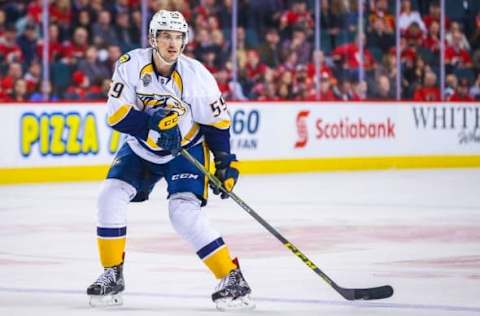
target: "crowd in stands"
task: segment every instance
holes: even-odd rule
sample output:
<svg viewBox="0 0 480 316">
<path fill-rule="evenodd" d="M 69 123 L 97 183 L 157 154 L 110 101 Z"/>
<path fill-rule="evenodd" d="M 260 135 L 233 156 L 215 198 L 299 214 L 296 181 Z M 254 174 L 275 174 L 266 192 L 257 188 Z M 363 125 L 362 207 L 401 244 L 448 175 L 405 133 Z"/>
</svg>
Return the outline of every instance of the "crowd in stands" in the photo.
<svg viewBox="0 0 480 316">
<path fill-rule="evenodd" d="M 395 100 L 397 83 L 396 24 L 400 27 L 401 89 L 401 100 L 441 101 L 440 76 L 441 71 L 440 54 L 440 0 L 401 0 L 400 17 L 396 22 L 395 1 L 383 0 L 365 0 L 363 35 L 359 31 L 358 0 L 320 0 L 320 50 L 315 51 L 314 0 L 238 0 L 237 55 L 237 84 L 233 83 L 231 55 L 232 21 L 232 0 L 161 0 L 148 2 L 148 21 L 153 13 L 162 8 L 181 11 L 191 26 L 190 41 L 183 54 L 197 58 L 213 73 L 226 99 L 277 101 L 275 100 L 312 100 L 335 101 L 364 100 Z M 48 46 L 49 82 L 42 82 L 42 63 L 44 42 L 42 32 L 42 0 L 17 0 L 0 3 L 0 102 L 75 100 L 103 100 L 107 97 L 114 64 L 124 52 L 141 47 L 142 21 L 141 0 L 51 0 L 49 7 Z M 480 0 L 446 0 L 445 70 L 445 99 L 455 101 L 480 100 Z M 317 76 L 315 64 L 322 65 Z M 316 87 L 317 77 L 319 89 L 318 94 Z M 360 52 L 359 42 L 364 46 Z"/>
</svg>

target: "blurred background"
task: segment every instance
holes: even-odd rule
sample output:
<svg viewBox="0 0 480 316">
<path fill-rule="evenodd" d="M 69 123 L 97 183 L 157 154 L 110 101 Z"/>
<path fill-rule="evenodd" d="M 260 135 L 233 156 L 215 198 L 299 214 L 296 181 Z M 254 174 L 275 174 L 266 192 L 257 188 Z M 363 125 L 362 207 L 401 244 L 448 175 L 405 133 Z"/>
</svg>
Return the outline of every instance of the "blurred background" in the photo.
<svg viewBox="0 0 480 316">
<path fill-rule="evenodd" d="M 80 100 L 105 100 L 109 86 L 113 65 L 122 54 L 136 48 L 147 47 L 148 23 L 153 13 L 161 9 L 182 11 L 190 26 L 190 41 L 184 53 L 200 60 L 215 76 L 222 92 L 227 100 L 306 100 L 341 101 L 364 100 L 467 101 L 480 100 L 480 1 L 476 0 L 202 0 L 195 1 L 177 0 L 14 0 L 0 1 L 0 101 L 5 102 Z"/>
</svg>

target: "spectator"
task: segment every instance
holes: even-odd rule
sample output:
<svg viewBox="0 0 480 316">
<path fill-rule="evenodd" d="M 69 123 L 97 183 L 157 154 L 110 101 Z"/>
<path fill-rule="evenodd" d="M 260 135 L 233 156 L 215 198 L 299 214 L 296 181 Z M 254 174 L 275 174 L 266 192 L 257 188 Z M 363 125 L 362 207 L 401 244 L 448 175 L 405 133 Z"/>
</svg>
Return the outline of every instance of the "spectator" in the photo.
<svg viewBox="0 0 480 316">
<path fill-rule="evenodd" d="M 475 17 L 474 28 L 474 29 L 470 38 L 470 43 L 472 43 L 472 48 L 473 50 L 477 50 L 480 49 L 480 11 L 479 14 Z"/>
<path fill-rule="evenodd" d="M 115 2 L 112 6 L 111 11 L 113 15 L 113 19 L 118 21 L 118 16 L 122 14 L 128 14 L 130 11 L 130 7 L 129 0 L 115 0 Z"/>
<path fill-rule="evenodd" d="M 222 68 L 225 63 L 229 58 L 230 57 L 229 52 L 229 48 L 225 42 L 223 32 L 218 29 L 212 31 L 211 36 L 212 45 L 212 49 L 215 54 L 215 61 L 214 63 L 217 68 Z"/>
<path fill-rule="evenodd" d="M 456 89 L 454 94 L 448 99 L 448 101 L 457 102 L 474 101 L 474 99 L 470 96 L 469 91 L 470 88 L 469 85 L 468 79 L 464 78 L 461 78 L 459 84 Z"/>
<path fill-rule="evenodd" d="M 378 62 L 381 57 L 381 55 L 386 54 L 395 44 L 395 38 L 393 33 L 388 30 L 387 25 L 384 19 L 376 18 L 372 24 L 370 31 L 367 32 L 367 47 L 374 52 L 379 49 L 382 53 L 377 56 Z"/>
<path fill-rule="evenodd" d="M 75 59 L 73 56 L 73 52 L 67 52 L 64 56 L 57 61 L 55 61 L 51 67 L 51 78 L 53 85 L 53 94 L 58 96 L 61 100 L 64 96 L 65 91 L 70 84 L 72 79 L 72 74 L 74 70 L 75 66 Z"/>
<path fill-rule="evenodd" d="M 142 19 L 141 11 L 137 10 L 134 10 L 131 16 L 131 36 L 135 46 L 140 48 L 141 39 Z"/>
<path fill-rule="evenodd" d="M 266 70 L 267 66 L 261 62 L 258 53 L 254 50 L 248 50 L 247 55 L 247 61 L 245 65 L 244 73 L 247 86 L 247 90 L 256 84 L 261 81 L 262 77 Z"/>
<path fill-rule="evenodd" d="M 373 91 L 370 97 L 371 99 L 376 100 L 382 101 L 391 100 L 395 98 L 395 96 L 392 89 L 391 88 L 391 83 L 389 79 L 386 75 L 381 75 L 377 77 L 375 87 L 374 85 Z"/>
<path fill-rule="evenodd" d="M 344 76 L 337 79 L 337 83 L 333 88 L 332 90 L 337 100 L 347 101 L 356 99 L 353 93 L 352 83 L 349 77 L 348 76 Z"/>
<path fill-rule="evenodd" d="M 332 90 L 332 82 L 330 77 L 328 73 L 326 72 L 322 72 L 320 78 L 320 100 L 323 101 L 334 101 L 338 100 Z"/>
<path fill-rule="evenodd" d="M 427 29 L 430 29 L 431 24 L 435 22 L 436 23 L 440 24 L 441 14 L 441 9 L 439 4 L 437 0 L 434 0 L 430 2 L 429 7 L 429 13 L 423 17 L 424 24 Z M 445 24 L 448 29 L 450 24 L 450 20 L 448 17 L 448 12 L 445 16 Z"/>
<path fill-rule="evenodd" d="M 475 100 L 479 101 L 480 99 L 480 74 L 477 74 L 477 77 L 475 81 L 473 86 L 470 89 L 469 93 L 471 97 Z"/>
<path fill-rule="evenodd" d="M 72 78 L 73 85 L 69 86 L 66 91 L 65 95 L 65 99 L 70 100 L 94 100 L 101 91 L 101 89 L 99 86 L 91 85 L 88 77 L 81 71 L 78 70 L 73 73 Z"/>
<path fill-rule="evenodd" d="M 225 69 L 221 69 L 214 74 L 214 76 L 216 80 L 221 93 L 224 98 L 226 98 L 230 99 L 232 96 L 232 92 L 230 88 L 229 81 L 229 75 L 227 70 Z"/>
<path fill-rule="evenodd" d="M 103 63 L 106 69 L 108 70 L 109 74 L 106 78 L 111 78 L 113 74 L 114 66 L 115 64 L 121 56 L 122 54 L 120 47 L 116 45 L 110 45 L 107 49 L 108 56 L 107 58 Z"/>
<path fill-rule="evenodd" d="M 135 45 L 136 41 L 133 39 L 131 30 L 130 29 L 130 19 L 128 13 L 124 12 L 118 12 L 116 16 L 115 24 L 115 29 L 116 35 L 118 39 L 118 45 L 120 46 L 121 50 L 125 52 L 133 49 L 137 46 Z"/>
<path fill-rule="evenodd" d="M 93 35 L 93 44 L 99 47 L 106 47 L 110 45 L 118 45 L 119 41 L 117 37 L 117 33 L 115 31 L 111 26 L 111 13 L 106 10 L 101 10 L 98 16 L 97 22 L 94 23 L 92 27 Z"/>
<path fill-rule="evenodd" d="M 259 46 L 258 50 L 260 57 L 261 61 L 271 68 L 275 68 L 280 65 L 281 61 L 280 51 L 279 46 L 280 38 L 277 29 L 269 29 L 265 35 L 265 41 Z"/>
<path fill-rule="evenodd" d="M 78 64 L 78 68 L 88 77 L 89 81 L 94 84 L 99 84 L 103 78 L 108 78 L 110 73 L 106 66 L 99 61 L 97 55 L 97 48 L 94 46 L 90 46 L 86 52 L 86 58 L 79 61 Z"/>
<path fill-rule="evenodd" d="M 350 33 L 355 32 L 357 28 L 358 14 L 358 0 L 332 0 L 332 7 L 333 21 L 334 29 L 336 29 L 336 34 L 346 33 Z"/>
<path fill-rule="evenodd" d="M 295 51 L 291 51 L 288 56 L 287 56 L 285 61 L 281 66 L 279 70 L 282 71 L 283 71 L 285 70 L 294 72 L 298 63 L 298 57 L 296 52 Z"/>
<path fill-rule="evenodd" d="M 358 35 L 356 40 L 352 42 L 342 45 L 336 48 L 332 53 L 333 60 L 339 65 L 341 69 L 352 70 L 358 70 L 360 64 L 360 60 L 359 56 L 360 54 L 358 44 Z M 363 52 L 363 65 L 364 69 L 368 70 L 372 70 L 374 66 L 374 59 L 370 51 L 366 47 Z M 364 40 L 366 38 L 360 37 Z"/>
<path fill-rule="evenodd" d="M 195 39 L 195 53 L 196 59 L 202 60 L 203 56 L 210 51 L 213 44 L 212 43 L 209 32 L 205 29 L 199 29 L 196 34 Z"/>
<path fill-rule="evenodd" d="M 22 52 L 24 62 L 27 69 L 35 57 L 37 42 L 37 37 L 36 26 L 32 24 L 28 24 L 25 29 L 23 33 L 17 38 L 17 43 L 20 48 Z"/>
<path fill-rule="evenodd" d="M 6 76 L 4 76 L 1 80 L 1 84 L 3 92 L 6 95 L 11 95 L 14 88 L 15 82 L 22 78 L 22 67 L 20 63 L 15 62 L 8 64 L 8 70 Z"/>
<path fill-rule="evenodd" d="M 376 24 L 377 26 L 381 25 L 382 33 L 387 33 L 385 34 L 393 35 L 395 31 L 395 19 L 393 15 L 388 12 L 388 0 L 377 0 L 371 3 L 375 3 L 373 12 L 369 16 L 369 25 L 374 28 Z M 370 28 L 370 32 L 374 29 Z"/>
<path fill-rule="evenodd" d="M 446 47 L 445 54 L 445 63 L 447 67 L 447 72 L 452 72 L 454 69 L 459 68 L 463 69 L 472 68 L 473 64 L 472 59 L 469 52 L 465 47 L 463 39 L 464 39 L 464 35 L 458 29 L 452 33 L 451 44 Z"/>
<path fill-rule="evenodd" d="M 8 64 L 16 62 L 21 62 L 23 59 L 22 51 L 16 42 L 16 32 L 14 28 L 10 28 L 5 30 L 3 37 L 4 40 L 0 39 L 0 60 Z"/>
<path fill-rule="evenodd" d="M 447 100 L 451 98 L 451 97 L 455 92 L 457 88 L 458 84 L 458 79 L 456 75 L 452 74 L 448 74 L 446 77 L 445 81 L 446 83 L 446 87 L 444 91 L 445 95 L 445 97 Z"/>
<path fill-rule="evenodd" d="M 92 34 L 93 34 L 92 27 L 92 20 L 90 11 L 86 9 L 82 9 L 75 17 L 76 17 L 73 27 L 73 29 L 77 29 L 79 27 L 86 29 L 89 36 L 88 38 L 88 42 L 92 42 L 93 41 Z"/>
<path fill-rule="evenodd" d="M 298 59 L 298 63 L 305 64 L 309 62 L 311 57 L 312 47 L 311 43 L 306 41 L 306 33 L 302 28 L 297 28 L 293 30 L 292 37 L 288 39 L 282 43 L 282 52 L 284 53 L 283 58 L 285 59 L 291 52 L 295 52 Z"/>
<path fill-rule="evenodd" d="M 411 0 L 402 0 L 401 5 L 401 11 L 399 19 L 399 26 L 401 31 L 403 32 L 407 30 L 412 23 L 416 23 L 418 25 L 422 32 L 426 32 L 427 30 L 423 21 L 418 11 L 413 11 L 412 9 L 412 5 Z"/>
<path fill-rule="evenodd" d="M 360 81 L 358 80 L 354 80 L 352 84 L 352 93 L 353 91 L 352 101 L 362 101 L 367 99 L 368 83 L 364 80 Z"/>
<path fill-rule="evenodd" d="M 310 12 L 307 8 L 307 5 L 305 1 L 299 1 L 297 0 L 292 2 L 290 9 L 284 12 L 280 18 L 280 22 L 279 26 L 280 30 L 286 34 L 288 34 L 295 29 L 299 29 L 304 30 L 304 32 L 311 31 L 314 25 L 313 19 Z"/>
<path fill-rule="evenodd" d="M 320 68 L 319 71 L 320 73 L 325 72 L 331 77 L 333 77 L 333 72 L 330 66 L 327 64 L 323 51 L 319 50 L 313 52 L 312 62 L 306 65 L 308 78 L 312 79 L 313 80 L 314 79 L 316 75 L 316 71 L 315 66 L 317 62 Z"/>
<path fill-rule="evenodd" d="M 53 90 L 52 85 L 50 81 L 49 81 L 45 84 L 43 82 L 40 84 L 40 88 L 39 92 L 38 90 L 34 92 L 30 95 L 29 101 L 32 102 L 43 102 L 54 101 L 58 101 L 59 99 L 57 96 L 52 94 Z"/>
<path fill-rule="evenodd" d="M 437 77 L 432 71 L 426 71 L 424 77 L 424 85 L 418 88 L 415 92 L 413 100 L 418 101 L 441 101 L 440 90 L 436 85 Z"/>
<path fill-rule="evenodd" d="M 32 20 L 33 22 L 37 24 L 40 23 L 41 19 L 42 9 L 42 1 L 40 0 L 31 0 L 27 7 L 27 16 L 29 16 Z"/>
<path fill-rule="evenodd" d="M 59 58 L 63 52 L 63 48 L 61 43 L 59 39 L 59 29 L 58 25 L 54 24 L 50 24 L 48 29 L 49 35 L 49 45 L 48 49 L 49 55 L 49 61 L 53 62 Z M 44 39 L 43 38 L 37 41 L 36 52 L 39 59 L 43 58 Z"/>
<path fill-rule="evenodd" d="M 27 102 L 28 100 L 28 96 L 27 85 L 24 79 L 18 79 L 14 82 L 14 86 L 11 93 L 7 96 L 6 101 L 9 102 Z"/>
<path fill-rule="evenodd" d="M 280 100 L 278 96 L 277 97 L 277 92 L 275 83 L 271 82 L 267 82 L 261 87 L 263 88 L 259 90 L 259 94 L 257 95 L 256 99 L 260 101 L 278 101 Z"/>
<path fill-rule="evenodd" d="M 422 44 L 422 46 L 429 50 L 431 52 L 436 54 L 439 53 L 440 49 L 440 23 L 434 20 L 430 23 L 429 22 L 428 32 L 427 36 L 423 39 Z"/>
<path fill-rule="evenodd" d="M 469 43 L 467 38 L 463 32 L 461 27 L 459 23 L 457 22 L 452 22 L 450 25 L 449 31 L 445 34 L 445 38 L 448 46 L 453 46 L 455 41 L 455 44 L 460 48 L 469 51 L 471 48 L 470 43 Z"/>
<path fill-rule="evenodd" d="M 24 77 L 25 80 L 27 84 L 27 89 L 29 93 L 33 93 L 35 91 L 39 88 L 39 84 L 41 80 L 41 71 L 42 69 L 40 64 L 36 61 L 35 61 L 31 63 L 29 68 L 27 72 Z"/>
<path fill-rule="evenodd" d="M 88 32 L 85 28 L 81 27 L 77 27 L 74 31 L 72 41 L 68 41 L 64 43 L 63 51 L 62 53 L 62 57 L 72 57 L 78 60 L 85 58 L 86 51 L 89 47 L 88 36 Z"/>
<path fill-rule="evenodd" d="M 70 32 L 70 30 L 72 19 L 71 3 L 70 0 L 54 0 L 49 9 L 50 21 L 58 25 L 61 33 L 61 38 L 66 38 L 66 34 Z"/>
</svg>

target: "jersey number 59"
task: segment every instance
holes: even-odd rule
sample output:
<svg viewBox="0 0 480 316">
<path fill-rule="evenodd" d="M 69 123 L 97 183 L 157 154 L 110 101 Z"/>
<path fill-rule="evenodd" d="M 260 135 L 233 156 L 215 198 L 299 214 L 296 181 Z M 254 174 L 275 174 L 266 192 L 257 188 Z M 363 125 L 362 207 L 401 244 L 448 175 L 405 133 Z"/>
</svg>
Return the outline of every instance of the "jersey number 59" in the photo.
<svg viewBox="0 0 480 316">
<path fill-rule="evenodd" d="M 219 99 L 210 104 L 213 114 L 214 117 L 218 117 L 221 113 L 227 110 L 227 107 L 223 97 L 220 97 Z"/>
</svg>

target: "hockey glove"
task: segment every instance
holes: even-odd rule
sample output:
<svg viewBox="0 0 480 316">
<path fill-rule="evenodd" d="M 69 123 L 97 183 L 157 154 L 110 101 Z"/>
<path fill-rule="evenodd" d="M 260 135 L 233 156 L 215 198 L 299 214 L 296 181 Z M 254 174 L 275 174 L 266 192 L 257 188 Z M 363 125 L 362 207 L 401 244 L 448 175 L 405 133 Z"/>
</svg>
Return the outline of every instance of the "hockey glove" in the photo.
<svg viewBox="0 0 480 316">
<path fill-rule="evenodd" d="M 148 127 L 153 130 L 157 131 L 159 134 L 156 144 L 160 147 L 166 150 L 171 151 L 175 155 L 180 151 L 181 147 L 181 141 L 182 137 L 178 126 L 178 122 L 179 118 L 177 112 L 172 112 L 166 113 L 160 110 L 154 113 L 150 118 L 148 122 Z"/>
<path fill-rule="evenodd" d="M 221 181 L 224 188 L 229 192 L 233 189 L 238 179 L 239 175 L 239 171 L 236 166 L 237 162 L 235 155 L 224 152 L 215 152 L 214 155 L 214 160 L 216 169 L 215 176 Z M 213 193 L 220 196 L 223 200 L 229 197 L 225 192 L 223 192 L 218 188 L 211 185 Z"/>
</svg>

